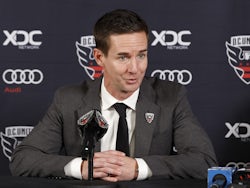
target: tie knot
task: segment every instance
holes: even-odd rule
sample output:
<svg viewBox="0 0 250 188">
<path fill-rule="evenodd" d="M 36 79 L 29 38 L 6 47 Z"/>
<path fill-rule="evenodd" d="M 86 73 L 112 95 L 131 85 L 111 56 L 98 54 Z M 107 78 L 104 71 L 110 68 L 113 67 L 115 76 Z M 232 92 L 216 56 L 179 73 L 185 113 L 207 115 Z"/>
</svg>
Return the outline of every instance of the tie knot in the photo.
<svg viewBox="0 0 250 188">
<path fill-rule="evenodd" d="M 118 113 L 120 117 L 126 117 L 126 111 L 127 105 L 126 105 L 123 103 L 115 103 L 113 106 Z"/>
</svg>

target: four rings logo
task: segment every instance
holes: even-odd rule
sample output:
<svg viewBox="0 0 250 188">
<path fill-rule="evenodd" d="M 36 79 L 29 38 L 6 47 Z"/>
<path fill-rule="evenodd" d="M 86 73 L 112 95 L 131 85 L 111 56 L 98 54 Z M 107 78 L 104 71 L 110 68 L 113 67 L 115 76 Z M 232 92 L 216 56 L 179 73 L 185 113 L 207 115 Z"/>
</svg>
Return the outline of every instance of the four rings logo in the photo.
<svg viewBox="0 0 250 188">
<path fill-rule="evenodd" d="M 2 77 L 3 81 L 7 84 L 40 84 L 43 80 L 43 74 L 40 70 L 36 69 L 31 70 L 27 69 L 22 70 L 20 69 L 11 70 L 13 69 L 8 69 L 3 72 Z"/>
<path fill-rule="evenodd" d="M 250 162 L 245 162 L 247 163 L 241 162 L 230 162 L 226 164 L 226 167 L 232 167 L 238 169 L 245 168 L 249 168 L 250 166 Z"/>
<path fill-rule="evenodd" d="M 156 70 L 151 73 L 151 75 L 152 77 L 157 76 L 161 79 L 163 80 L 176 81 L 181 84 L 184 85 L 188 85 L 192 80 L 192 75 L 190 71 L 186 70 Z"/>
<path fill-rule="evenodd" d="M 21 49 L 39 49 L 39 47 L 42 43 L 42 42 L 38 40 L 36 36 L 41 35 L 42 35 L 42 32 L 39 30 L 34 30 L 29 32 L 22 30 L 15 30 L 11 32 L 7 31 L 8 30 L 3 30 L 4 35 L 5 33 L 6 39 L 3 43 L 3 46 L 7 46 L 7 45 L 11 44 L 14 46 L 18 46 L 20 50 Z"/>
</svg>

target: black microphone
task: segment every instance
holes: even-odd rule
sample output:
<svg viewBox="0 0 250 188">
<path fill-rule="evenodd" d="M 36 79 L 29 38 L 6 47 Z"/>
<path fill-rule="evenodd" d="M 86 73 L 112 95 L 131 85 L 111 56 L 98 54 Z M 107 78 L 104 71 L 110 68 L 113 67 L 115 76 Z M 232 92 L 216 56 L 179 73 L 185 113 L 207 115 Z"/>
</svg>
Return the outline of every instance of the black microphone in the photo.
<svg viewBox="0 0 250 188">
<path fill-rule="evenodd" d="M 210 188 L 224 188 L 226 186 L 227 182 L 227 181 L 226 177 L 222 174 L 218 174 L 214 176 L 212 182 L 212 186 L 211 184 Z"/>
<path fill-rule="evenodd" d="M 93 161 L 94 151 L 95 145 L 98 140 L 104 136 L 108 129 L 108 124 L 107 122 L 98 110 L 94 109 L 80 117 L 77 122 L 79 127 L 81 138 L 82 136 L 82 159 L 84 160 L 88 160 L 88 178 L 89 180 L 93 180 Z"/>
<path fill-rule="evenodd" d="M 208 169 L 208 176 L 207 178 L 208 188 L 225 188 L 232 184 L 232 178 L 234 171 L 235 173 L 235 168 L 231 167 L 212 167 Z"/>
<path fill-rule="evenodd" d="M 79 118 L 77 122 L 81 131 L 82 135 L 81 133 L 82 136 L 87 138 L 91 136 L 93 136 L 96 141 L 97 141 L 104 136 L 104 135 L 107 131 L 108 127 L 108 123 L 107 122 L 98 110 L 91 110 L 91 111 L 85 114 Z"/>
</svg>

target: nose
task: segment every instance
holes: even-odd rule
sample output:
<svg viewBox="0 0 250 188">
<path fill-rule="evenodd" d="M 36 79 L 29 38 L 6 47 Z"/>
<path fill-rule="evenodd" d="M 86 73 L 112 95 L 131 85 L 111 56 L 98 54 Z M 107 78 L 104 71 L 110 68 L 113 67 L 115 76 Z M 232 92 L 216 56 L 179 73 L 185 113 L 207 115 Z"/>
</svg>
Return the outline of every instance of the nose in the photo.
<svg viewBox="0 0 250 188">
<path fill-rule="evenodd" d="M 136 57 L 132 57 L 134 58 L 131 58 L 129 63 L 128 64 L 128 72 L 132 73 L 136 73 L 138 69 L 138 63 L 136 59 Z"/>
</svg>

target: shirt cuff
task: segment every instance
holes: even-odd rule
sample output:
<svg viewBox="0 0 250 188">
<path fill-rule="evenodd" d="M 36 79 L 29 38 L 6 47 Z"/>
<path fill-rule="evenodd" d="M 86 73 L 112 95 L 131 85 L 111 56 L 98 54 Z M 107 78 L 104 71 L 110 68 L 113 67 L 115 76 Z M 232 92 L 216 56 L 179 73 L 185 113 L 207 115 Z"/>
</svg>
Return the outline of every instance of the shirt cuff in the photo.
<svg viewBox="0 0 250 188">
<path fill-rule="evenodd" d="M 135 158 L 137 162 L 138 166 L 138 176 L 136 180 L 143 180 L 148 178 L 152 176 L 152 172 L 150 168 L 148 166 L 146 162 L 141 158 Z"/>
<path fill-rule="evenodd" d="M 82 179 L 81 170 L 82 159 L 79 157 L 77 158 L 76 158 L 72 160 L 67 164 L 65 165 L 64 170 L 66 176 L 72 177 L 78 179 Z"/>
</svg>

